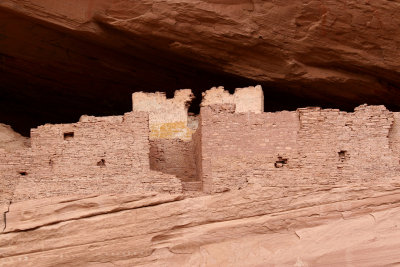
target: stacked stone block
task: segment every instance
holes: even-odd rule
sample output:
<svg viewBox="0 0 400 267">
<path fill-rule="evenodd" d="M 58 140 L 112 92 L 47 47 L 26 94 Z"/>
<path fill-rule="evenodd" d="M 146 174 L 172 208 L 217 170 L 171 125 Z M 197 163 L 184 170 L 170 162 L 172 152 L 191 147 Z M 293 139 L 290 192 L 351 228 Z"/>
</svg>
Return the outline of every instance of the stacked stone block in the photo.
<svg viewBox="0 0 400 267">
<path fill-rule="evenodd" d="M 248 186 L 273 187 L 336 185 L 347 183 L 383 183 L 398 182 L 400 170 L 400 113 L 390 112 L 383 106 L 358 106 L 353 113 L 333 109 L 309 108 L 271 113 L 263 112 L 263 98 L 261 86 L 237 89 L 233 95 L 219 87 L 205 93 L 199 116 L 190 116 L 186 113 L 192 96 L 190 90 L 177 91 L 175 99 L 168 99 L 161 93 L 152 94 L 138 93 L 133 96 L 135 110 L 122 116 L 99 117 L 83 116 L 79 122 L 72 124 L 45 125 L 31 131 L 31 147 L 12 152 L 0 150 L 0 168 L 1 174 L 0 187 L 1 205 L 12 199 L 16 201 L 34 198 L 68 195 L 136 193 L 151 191 L 177 193 L 183 191 L 203 191 L 207 193 L 214 193 L 238 189 Z"/>
</svg>

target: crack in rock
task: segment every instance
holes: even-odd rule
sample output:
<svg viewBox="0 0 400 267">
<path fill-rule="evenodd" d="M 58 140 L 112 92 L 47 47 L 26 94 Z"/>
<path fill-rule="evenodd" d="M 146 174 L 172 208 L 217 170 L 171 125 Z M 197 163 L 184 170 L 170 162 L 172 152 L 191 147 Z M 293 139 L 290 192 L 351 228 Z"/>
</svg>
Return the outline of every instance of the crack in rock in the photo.
<svg viewBox="0 0 400 267">
<path fill-rule="evenodd" d="M 10 200 L 7 206 L 7 209 L 4 213 L 3 211 L 3 216 L 4 226 L 2 232 L 4 232 L 7 226 L 7 213 L 10 211 L 10 207 L 12 203 L 12 200 Z"/>
</svg>

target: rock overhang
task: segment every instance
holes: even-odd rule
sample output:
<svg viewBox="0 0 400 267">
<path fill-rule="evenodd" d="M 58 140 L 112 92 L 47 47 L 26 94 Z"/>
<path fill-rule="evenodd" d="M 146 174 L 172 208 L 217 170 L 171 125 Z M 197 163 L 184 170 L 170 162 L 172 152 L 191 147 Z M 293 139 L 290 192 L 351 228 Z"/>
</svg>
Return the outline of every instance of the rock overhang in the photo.
<svg viewBox="0 0 400 267">
<path fill-rule="evenodd" d="M 27 1 L 23 3 L 13 0 L 0 3 L 0 14 L 2 18 L 0 48 L 2 66 L 1 84 L 2 98 L 0 119 L 26 135 L 30 128 L 49 122 L 74 122 L 83 114 L 100 115 L 122 114 L 130 109 L 129 95 L 136 91 L 156 92 L 161 89 L 171 96 L 176 88 L 192 88 L 196 98 L 191 109 L 198 112 L 202 92 L 216 85 L 222 85 L 230 89 L 251 84 L 262 84 L 266 101 L 266 111 L 291 110 L 308 105 L 339 108 L 349 110 L 362 103 L 375 104 L 385 104 L 391 111 L 399 110 L 399 67 L 396 60 L 396 22 L 385 20 L 399 8 L 394 2 L 378 1 L 371 3 L 349 3 L 339 8 L 331 3 L 312 3 L 300 7 L 298 2 L 272 3 L 251 3 L 247 1 L 210 1 L 186 2 L 182 5 L 176 2 L 152 1 L 131 2 L 127 1 L 78 1 L 74 4 Z M 384 37 L 383 32 L 393 37 L 392 41 Z M 269 9 L 268 16 L 263 13 Z M 348 20 L 351 16 L 357 20 Z"/>
</svg>

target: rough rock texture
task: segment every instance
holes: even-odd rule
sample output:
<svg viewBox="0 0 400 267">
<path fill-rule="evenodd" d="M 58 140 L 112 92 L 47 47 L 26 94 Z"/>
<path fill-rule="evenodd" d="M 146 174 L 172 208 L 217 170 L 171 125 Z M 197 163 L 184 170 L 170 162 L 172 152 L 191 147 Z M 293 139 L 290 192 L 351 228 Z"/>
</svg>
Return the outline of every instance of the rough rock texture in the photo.
<svg viewBox="0 0 400 267">
<path fill-rule="evenodd" d="M 296 110 L 271 113 L 261 111 L 263 100 L 262 87 L 238 88 L 234 95 L 220 87 L 206 91 L 200 114 L 197 118 L 198 129 L 189 128 L 189 118 L 185 104 L 191 97 L 191 89 L 177 90 L 174 98 L 168 99 L 161 93 L 133 93 L 133 111 L 121 116 L 95 117 L 83 116 L 77 124 L 47 124 L 31 130 L 31 148 L 19 151 L 0 154 L 0 181 L 7 186 L 1 187 L 0 202 L 11 198 L 18 201 L 56 196 L 98 194 L 138 193 L 151 191 L 177 193 L 191 189 L 199 192 L 214 193 L 244 188 L 249 185 L 272 186 L 344 185 L 351 183 L 399 181 L 400 161 L 399 112 L 390 112 L 383 106 L 360 105 L 352 112 L 344 112 L 337 109 L 301 108 Z"/>
<path fill-rule="evenodd" d="M 135 111 L 121 116 L 100 117 L 84 116 L 75 124 L 45 125 L 32 130 L 31 147 L 17 152 L 5 154 L 8 161 L 0 162 L 0 181 L 11 182 L 0 187 L 0 210 L 3 215 L 0 227 L 0 266 L 347 266 L 394 266 L 400 263 L 398 224 L 400 220 L 399 137 L 399 112 L 389 112 L 384 106 L 359 106 L 352 114 L 333 109 L 303 108 L 294 112 L 260 113 L 248 102 L 260 103 L 262 98 L 260 94 L 232 95 L 218 89 L 208 92 L 199 117 L 199 125 L 190 142 L 177 138 L 149 138 L 151 133 L 148 113 Z M 155 121 L 170 118 L 162 113 L 153 113 Z M 247 108 L 252 112 L 236 112 L 235 105 Z M 260 93 L 260 88 L 251 87 L 249 92 Z M 171 110 L 182 111 L 182 102 Z M 161 171 L 156 177 L 154 169 Z"/>
<path fill-rule="evenodd" d="M 156 195 L 152 194 L 123 196 L 105 195 L 80 198 L 67 197 L 32 201 L 11 204 L 6 215 L 6 226 L 0 237 L 0 265 L 5 266 L 234 266 L 396 266 L 400 261 L 398 250 L 400 243 L 399 223 L 400 219 L 400 193 L 398 184 L 364 184 L 363 186 L 353 185 L 346 187 L 279 187 L 259 189 L 252 188 L 216 195 L 185 199 L 178 195 Z"/>
<path fill-rule="evenodd" d="M 26 152 L 29 149 L 30 143 L 28 138 L 24 137 L 17 133 L 9 126 L 4 124 L 0 124 L 0 212 L 7 208 L 8 203 L 12 200 L 14 192 L 16 188 L 17 182 L 20 176 L 19 172 L 21 172 L 28 165 L 29 157 Z"/>
<path fill-rule="evenodd" d="M 245 112 L 259 113 L 257 114 L 264 112 L 264 98 L 263 91 L 261 86 L 257 85 L 256 87 L 236 88 L 234 93 L 230 94 L 226 89 L 225 91 L 223 86 L 217 88 L 215 87 L 210 89 L 203 93 L 203 99 L 200 106 L 206 106 L 218 104 L 235 104 L 235 113 L 247 113 Z"/>
<path fill-rule="evenodd" d="M 166 93 L 156 105 L 175 102 L 170 99 L 176 88 L 192 88 L 196 99 L 190 110 L 198 112 L 202 92 L 213 86 L 239 87 L 261 84 L 265 98 L 264 107 L 266 111 L 300 108 L 295 112 L 261 113 L 262 105 L 249 106 L 259 113 L 254 115 L 235 113 L 236 97 L 214 88 L 231 100 L 205 107 L 204 119 L 190 141 L 168 139 L 192 134 L 196 120 L 186 114 L 190 93 L 179 101 L 180 117 L 156 121 L 153 137 L 166 139 L 150 140 L 145 128 L 136 140 L 125 139 L 119 128 L 107 124 L 103 139 L 107 141 L 108 129 L 120 142 L 99 147 L 119 151 L 108 160 L 104 152 L 92 153 L 98 144 L 71 146 L 71 129 L 55 131 L 54 138 L 61 142 L 37 164 L 45 164 L 43 177 L 36 178 L 25 168 L 38 166 L 27 156 L 25 140 L 5 127 L 0 127 L 0 170 L 3 177 L 0 181 L 0 232 L 0 266 L 302 266 L 395 266 L 400 264 L 399 246 L 400 194 L 399 188 L 400 115 L 380 106 L 372 107 L 360 106 L 353 115 L 331 109 L 301 109 L 306 105 L 350 109 L 359 103 L 384 104 L 392 111 L 400 109 L 399 2 L 386 0 L 336 1 L 308 0 L 138 0 L 1 0 L 0 5 L 0 121 L 27 135 L 30 128 L 49 122 L 75 122 L 82 114 L 99 115 L 116 115 L 130 110 L 130 93 L 139 91 L 154 92 L 160 90 Z M 113 180 L 114 173 L 103 171 L 108 164 L 112 171 L 120 172 L 137 152 L 142 155 L 139 165 L 167 172 L 157 177 L 145 174 L 129 181 L 122 172 L 118 178 L 129 184 L 138 181 L 161 184 L 160 191 L 202 190 L 202 182 L 194 179 L 202 176 L 210 195 L 200 195 L 129 192 L 128 186 Z M 126 152 L 126 141 L 145 146 L 148 151 Z M 83 132 L 93 141 L 99 132 L 83 127 Z M 53 155 L 59 155 L 60 164 L 53 169 Z M 82 172 L 65 179 L 68 170 Z M 235 139 L 244 128 L 246 140 Z M 84 117 L 83 124 L 97 121 L 92 117 Z M 170 109 L 165 106 L 157 115 L 164 115 Z M 180 190 L 164 190 L 164 184 Z M 107 186 L 123 188 L 109 192 Z M 295 146 L 297 152 L 284 152 Z M 298 131 L 290 135 L 293 124 Z M 91 186 L 99 188 L 93 196 Z M 42 199 L 24 200 L 39 195 Z M 256 139 L 268 149 L 257 146 Z M 232 150 L 240 157 L 231 158 Z M 295 171 L 300 165 L 306 172 Z M 85 152 L 83 160 L 76 155 Z"/>
<path fill-rule="evenodd" d="M 174 176 L 150 170 L 149 155 L 150 148 L 149 139 L 149 115 L 144 112 L 131 112 L 121 116 L 97 117 L 83 116 L 79 122 L 72 124 L 60 124 L 54 125 L 48 124 L 32 130 L 31 137 L 31 149 L 27 149 L 16 154 L 10 153 L 3 158 L 0 152 L 0 170 L 4 172 L 0 174 L 1 181 L 7 181 L 15 186 L 0 188 L 4 190 L 16 187 L 12 200 L 17 201 L 36 198 L 44 198 L 54 196 L 144 192 L 149 191 L 161 191 L 177 193 L 182 191 L 181 181 Z M 19 176 L 16 180 L 14 176 L 10 177 L 10 173 Z M 4 200 L 4 196 L 0 194 L 0 200 Z"/>
<path fill-rule="evenodd" d="M 256 184 L 262 186 L 283 186 L 322 184 L 340 184 L 353 182 L 398 180 L 400 170 L 398 144 L 398 122 L 394 123 L 394 113 L 398 119 L 397 112 L 391 113 L 383 106 L 358 106 L 353 113 L 343 112 L 333 109 L 307 108 L 299 109 L 295 112 L 286 111 L 271 113 L 256 114 L 252 113 L 236 113 L 234 106 L 227 104 L 202 107 L 200 117 L 202 168 L 202 176 L 205 192 L 219 192 L 232 188 L 240 188 L 249 184 Z"/>
<path fill-rule="evenodd" d="M 29 146 L 29 139 L 25 137 L 24 137 L 17 133 L 8 125 L 2 124 L 0 122 L 0 150 L 2 150 L 8 152 L 13 152 L 17 150 L 23 149 Z"/>
<path fill-rule="evenodd" d="M 132 96 L 132 110 L 135 112 L 147 112 L 149 115 L 149 122 L 150 134 L 149 138 L 152 140 L 157 139 L 173 139 L 175 138 L 183 140 L 190 140 L 194 131 L 188 127 L 188 109 L 193 97 L 192 91 L 189 89 L 176 90 L 173 98 L 168 99 L 164 93 L 157 92 L 152 94 L 141 92 L 134 93 Z"/>
<path fill-rule="evenodd" d="M 308 104 L 350 109 L 359 104 L 385 104 L 392 110 L 399 108 L 400 65 L 399 56 L 399 2 L 386 0 L 364 1 L 281 0 L 273 1 L 247 0 L 143 0 L 139 1 L 117 0 L 76 0 L 64 1 L 42 0 L 2 0 L 0 4 L 0 44 L 1 92 L 0 119 L 27 134 L 28 129 L 46 122 L 75 121 L 83 114 L 120 114 L 129 110 L 129 95 L 134 91 L 155 91 L 162 90 L 172 93 L 175 88 L 193 88 L 198 99 L 202 91 L 216 85 L 237 86 L 260 83 L 265 90 L 267 110 L 294 108 Z"/>
<path fill-rule="evenodd" d="M 236 1 L 213 0 L 187 1 L 178 0 L 174 1 L 155 0 L 129 2 L 122 0 L 116 0 L 106 9 L 104 14 L 99 14 L 96 19 L 118 29 L 155 40 L 159 40 L 179 54 L 201 56 L 202 61 L 213 65 L 226 72 L 264 82 L 275 82 L 283 86 L 300 87 L 309 85 L 313 88 L 303 88 L 299 93 L 321 97 L 321 93 L 335 97 L 351 98 L 358 94 L 362 97 L 379 93 L 381 100 L 390 95 L 398 96 L 399 92 L 394 89 L 400 84 L 399 73 L 400 69 L 398 48 L 399 44 L 398 33 L 399 18 L 395 15 L 400 9 L 399 3 L 392 1 L 314 1 L 307 0 L 275 1 L 240 0 Z"/>
</svg>

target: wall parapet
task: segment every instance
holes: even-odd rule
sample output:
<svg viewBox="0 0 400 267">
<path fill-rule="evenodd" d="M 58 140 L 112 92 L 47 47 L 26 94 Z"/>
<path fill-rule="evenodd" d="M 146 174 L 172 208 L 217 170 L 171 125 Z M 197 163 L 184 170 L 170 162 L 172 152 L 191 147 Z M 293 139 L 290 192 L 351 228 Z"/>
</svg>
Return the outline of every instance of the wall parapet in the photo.
<svg viewBox="0 0 400 267">
<path fill-rule="evenodd" d="M 190 140 L 194 130 L 188 126 L 188 109 L 193 97 L 193 95 L 190 89 L 183 89 L 175 91 L 174 98 L 168 99 L 164 93 L 160 92 L 152 93 L 137 92 L 132 94 L 132 108 L 134 112 L 138 111 L 147 112 L 149 115 L 150 139 L 171 139 L 178 138 L 184 140 Z"/>
<path fill-rule="evenodd" d="M 258 85 L 254 87 L 253 86 L 242 88 L 236 88 L 234 94 L 231 94 L 221 86 L 212 88 L 203 93 L 203 100 L 201 104 L 203 106 L 216 105 L 231 104 L 235 104 L 235 112 L 239 113 L 243 113 L 250 112 L 258 114 L 264 112 L 264 97 L 262 87 Z"/>
</svg>

